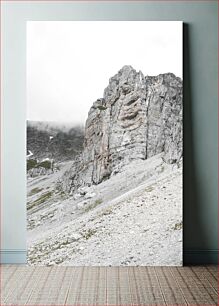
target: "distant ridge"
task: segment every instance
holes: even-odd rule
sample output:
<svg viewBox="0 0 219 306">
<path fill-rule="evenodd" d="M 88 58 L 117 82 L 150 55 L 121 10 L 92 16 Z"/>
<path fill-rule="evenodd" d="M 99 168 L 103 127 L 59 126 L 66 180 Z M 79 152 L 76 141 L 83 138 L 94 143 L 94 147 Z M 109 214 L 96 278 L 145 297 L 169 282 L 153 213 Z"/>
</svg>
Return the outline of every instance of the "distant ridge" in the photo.
<svg viewBox="0 0 219 306">
<path fill-rule="evenodd" d="M 74 126 L 67 123 L 48 122 L 36 121 L 27 121 L 27 155 L 31 151 L 33 155 L 32 158 L 40 159 L 49 158 L 53 159 L 56 161 L 62 161 L 73 160 L 75 156 L 81 152 L 83 147 L 84 135 L 84 128 L 81 126 Z"/>
</svg>

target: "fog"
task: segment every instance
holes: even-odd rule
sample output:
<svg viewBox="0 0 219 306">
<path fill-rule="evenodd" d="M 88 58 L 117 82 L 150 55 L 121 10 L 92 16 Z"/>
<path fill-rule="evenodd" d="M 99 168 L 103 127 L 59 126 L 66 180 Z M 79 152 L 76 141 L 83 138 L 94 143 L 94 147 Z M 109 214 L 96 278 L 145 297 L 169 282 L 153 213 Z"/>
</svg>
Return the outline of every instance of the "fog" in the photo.
<svg viewBox="0 0 219 306">
<path fill-rule="evenodd" d="M 163 73 L 171 72 L 182 78 L 182 22 L 171 22 L 119 21 L 27 21 L 27 119 L 38 121 L 70 122 L 74 124 L 84 124 L 90 107 L 95 100 L 102 97 L 104 89 L 108 84 L 109 78 L 116 74 L 124 65 L 130 65 L 137 71 L 141 70 L 145 75 L 156 75 Z"/>
</svg>

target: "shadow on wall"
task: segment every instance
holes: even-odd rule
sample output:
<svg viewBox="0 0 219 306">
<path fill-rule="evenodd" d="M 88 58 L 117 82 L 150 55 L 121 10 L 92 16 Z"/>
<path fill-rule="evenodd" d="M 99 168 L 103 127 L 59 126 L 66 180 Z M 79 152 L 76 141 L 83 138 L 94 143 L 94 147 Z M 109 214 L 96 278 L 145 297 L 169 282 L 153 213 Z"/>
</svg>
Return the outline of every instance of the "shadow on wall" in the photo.
<svg viewBox="0 0 219 306">
<path fill-rule="evenodd" d="M 193 128 L 193 104 L 191 90 L 190 56 L 190 47 L 189 24 L 183 24 L 183 98 L 184 112 L 183 116 L 184 146 L 184 157 L 183 180 L 183 209 L 184 239 L 183 243 L 184 247 L 184 254 L 183 258 L 184 264 L 194 263 L 194 256 L 197 256 L 197 264 L 202 263 L 202 259 L 198 258 L 199 254 L 193 254 L 192 246 L 197 242 L 197 237 L 199 237 L 199 241 L 203 241 L 208 238 L 202 226 L 201 217 L 200 201 L 198 189 L 198 182 L 195 159 L 194 131 Z"/>
</svg>

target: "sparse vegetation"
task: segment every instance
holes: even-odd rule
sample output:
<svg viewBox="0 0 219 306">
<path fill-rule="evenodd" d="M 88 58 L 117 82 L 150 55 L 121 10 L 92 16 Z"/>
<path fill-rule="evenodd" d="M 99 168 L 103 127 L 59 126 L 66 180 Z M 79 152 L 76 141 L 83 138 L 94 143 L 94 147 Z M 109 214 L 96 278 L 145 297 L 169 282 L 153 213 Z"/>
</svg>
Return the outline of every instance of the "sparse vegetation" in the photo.
<svg viewBox="0 0 219 306">
<path fill-rule="evenodd" d="M 106 215 L 110 215 L 113 211 L 112 207 L 110 207 L 108 208 L 104 210 L 103 210 L 101 214 L 98 215 L 101 217 Z"/>
<path fill-rule="evenodd" d="M 97 106 L 97 108 L 101 111 L 106 110 L 108 108 L 104 106 L 99 105 L 101 106 Z"/>
<path fill-rule="evenodd" d="M 96 206 L 102 203 L 102 199 L 98 199 L 94 202 L 95 206 Z"/>
<path fill-rule="evenodd" d="M 68 198 L 68 195 L 62 190 L 57 190 L 56 193 L 61 196 L 59 197 L 63 200 Z"/>
<path fill-rule="evenodd" d="M 146 192 L 150 192 L 153 191 L 154 188 L 152 186 L 148 186 L 145 190 Z"/>
<path fill-rule="evenodd" d="M 82 237 L 87 240 L 91 237 L 96 233 L 96 230 L 92 229 L 90 229 L 86 230 L 83 234 Z"/>
<path fill-rule="evenodd" d="M 50 191 L 46 193 L 45 193 L 42 195 L 36 200 L 32 202 L 28 202 L 27 208 L 28 210 L 34 207 L 35 206 L 39 205 L 45 202 L 49 199 L 51 198 L 52 194 L 52 192 Z"/>
<path fill-rule="evenodd" d="M 30 191 L 29 196 L 31 196 L 36 194 L 43 190 L 43 188 L 39 188 L 37 187 L 35 188 L 34 188 Z"/>
<path fill-rule="evenodd" d="M 181 230 L 182 228 L 182 221 L 177 223 L 176 223 L 173 228 L 175 230 Z"/>
<path fill-rule="evenodd" d="M 161 173 L 164 172 L 165 167 L 162 165 L 161 168 Z"/>
<path fill-rule="evenodd" d="M 84 212 L 87 212 L 91 210 L 92 209 L 93 209 L 102 203 L 104 201 L 102 199 L 98 199 L 96 200 L 94 201 L 96 202 L 89 204 L 91 205 L 86 206 L 84 210 Z"/>
<path fill-rule="evenodd" d="M 165 169 L 164 165 L 160 165 L 162 166 L 159 166 L 159 173 L 163 173 Z"/>
<path fill-rule="evenodd" d="M 60 248 L 69 244 L 70 244 L 70 242 L 67 238 L 67 240 L 61 242 L 61 244 L 59 245 L 59 249 Z"/>
</svg>

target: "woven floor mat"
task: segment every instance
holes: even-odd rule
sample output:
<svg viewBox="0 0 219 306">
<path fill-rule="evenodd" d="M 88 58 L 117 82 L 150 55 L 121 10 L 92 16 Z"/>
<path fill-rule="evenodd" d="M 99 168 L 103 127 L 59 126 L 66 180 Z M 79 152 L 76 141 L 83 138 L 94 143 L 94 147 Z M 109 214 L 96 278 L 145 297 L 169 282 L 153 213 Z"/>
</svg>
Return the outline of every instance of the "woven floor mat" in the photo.
<svg viewBox="0 0 219 306">
<path fill-rule="evenodd" d="M 21 265 L 1 265 L 1 305 L 64 305 L 81 306 L 90 305 L 104 306 L 108 305 L 112 306 L 169 305 L 217 305 L 218 297 L 218 275 L 217 266 L 175 267 L 66 267 L 62 266 L 44 267 L 37 267 Z"/>
</svg>

